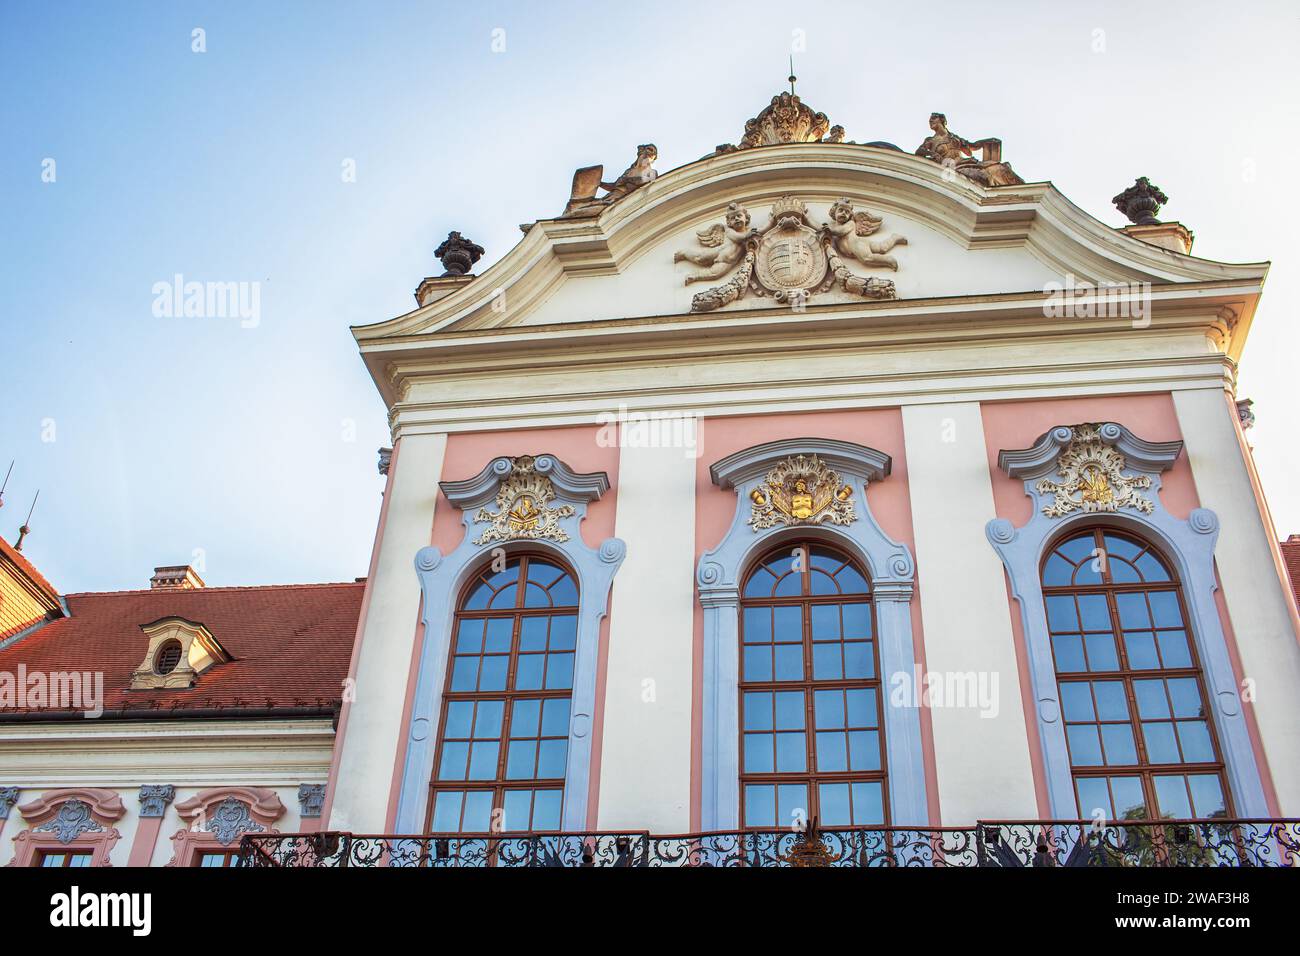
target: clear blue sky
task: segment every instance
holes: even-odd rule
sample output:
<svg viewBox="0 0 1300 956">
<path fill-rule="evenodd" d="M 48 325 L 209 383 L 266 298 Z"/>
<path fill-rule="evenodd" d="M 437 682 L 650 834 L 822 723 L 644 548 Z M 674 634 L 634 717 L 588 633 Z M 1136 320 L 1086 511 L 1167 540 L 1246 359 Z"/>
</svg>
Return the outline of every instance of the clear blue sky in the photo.
<svg viewBox="0 0 1300 956">
<path fill-rule="evenodd" d="M 574 167 L 600 162 L 621 170 L 639 142 L 656 142 L 663 172 L 740 137 L 743 123 L 783 86 L 794 29 L 805 31 L 806 51 L 795 56 L 801 96 L 859 141 L 883 139 L 914 149 L 936 109 L 965 137 L 1001 136 L 1006 156 L 1027 180 L 1049 179 L 1092 215 L 1120 225 L 1108 198 L 1145 173 L 1172 197 L 1162 217 L 1186 222 L 1205 258 L 1275 263 L 1244 361 L 1242 394 L 1256 399 L 1259 424 L 1251 434 L 1280 533 L 1299 529 L 1300 418 L 1295 411 L 1296 299 L 1300 297 L 1293 162 L 1300 153 L 1294 59 L 1300 24 L 1294 3 L 680 3 L 618 4 L 5 2 L 0 7 L 0 323 L 0 470 L 18 459 L 0 518 L 0 532 L 11 542 L 37 487 L 42 490 L 26 552 L 63 591 L 144 587 L 154 565 L 187 562 L 201 548 L 211 585 L 346 580 L 365 573 L 381 492 L 374 449 L 389 442 L 383 409 L 347 328 L 409 312 L 418 280 L 439 271 L 431 252 L 449 229 L 459 229 L 499 258 L 520 238 L 516 224 L 561 211 Z M 249 329 L 235 319 L 154 317 L 152 286 L 178 274 L 197 281 L 261 282 L 260 323 Z M 206 31 L 206 53 L 191 52 L 193 28 Z M 56 181 L 41 181 L 45 159 L 55 159 Z M 342 164 L 355 159 L 356 182 L 343 182 Z M 494 30 L 504 30 L 505 50 L 493 52 Z"/>
</svg>

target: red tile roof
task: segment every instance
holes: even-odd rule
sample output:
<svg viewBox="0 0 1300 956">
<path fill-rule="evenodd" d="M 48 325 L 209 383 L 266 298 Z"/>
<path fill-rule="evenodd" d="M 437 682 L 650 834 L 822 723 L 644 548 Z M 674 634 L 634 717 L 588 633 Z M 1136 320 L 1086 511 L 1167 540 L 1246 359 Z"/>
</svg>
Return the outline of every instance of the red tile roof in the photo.
<svg viewBox="0 0 1300 956">
<path fill-rule="evenodd" d="M 0 652 L 0 670 L 16 674 L 19 663 L 34 671 L 103 671 L 105 717 L 183 716 L 196 711 L 249 712 L 316 709 L 322 712 L 338 705 L 350 660 L 365 583 L 148 590 L 65 595 L 71 615 L 45 625 Z M 149 642 L 140 627 L 172 615 L 205 625 L 233 659 L 209 668 L 190 689 L 129 690 L 131 673 L 142 663 Z M 10 708 L 0 711 L 0 721 L 17 712 Z"/>
<path fill-rule="evenodd" d="M 1291 535 L 1287 540 L 1280 542 L 1280 547 L 1290 580 L 1291 586 L 1298 603 L 1300 603 L 1300 535 Z"/>
</svg>

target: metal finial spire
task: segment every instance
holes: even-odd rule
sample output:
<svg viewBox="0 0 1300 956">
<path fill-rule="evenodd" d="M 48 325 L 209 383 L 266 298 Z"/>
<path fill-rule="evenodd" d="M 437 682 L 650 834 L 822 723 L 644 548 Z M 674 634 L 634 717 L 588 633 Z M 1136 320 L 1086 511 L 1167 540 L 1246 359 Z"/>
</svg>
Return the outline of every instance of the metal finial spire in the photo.
<svg viewBox="0 0 1300 956">
<path fill-rule="evenodd" d="M 793 57 L 791 53 L 790 58 L 790 74 L 788 78 L 790 85 L 790 90 L 792 96 L 795 92 L 795 83 L 797 78 L 794 72 L 793 65 Z"/>
<path fill-rule="evenodd" d="M 4 492 L 7 487 L 7 483 L 11 475 L 15 461 L 11 459 L 11 463 L 5 477 L 4 482 L 0 486 L 0 507 L 3 507 L 3 496 Z"/>
<path fill-rule="evenodd" d="M 26 520 L 20 527 L 18 537 L 13 548 L 17 551 L 21 551 L 25 537 L 30 531 L 29 523 L 37 500 L 39 497 L 39 488 L 34 495 L 33 501 Z"/>
</svg>

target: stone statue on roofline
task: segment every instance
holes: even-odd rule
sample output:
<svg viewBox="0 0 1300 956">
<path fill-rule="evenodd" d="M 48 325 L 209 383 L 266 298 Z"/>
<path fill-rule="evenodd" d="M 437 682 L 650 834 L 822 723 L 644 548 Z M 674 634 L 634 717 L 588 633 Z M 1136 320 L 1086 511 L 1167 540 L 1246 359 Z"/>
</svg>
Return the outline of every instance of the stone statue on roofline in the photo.
<svg viewBox="0 0 1300 956">
<path fill-rule="evenodd" d="M 584 167 L 575 171 L 570 198 L 560 218 L 578 218 L 598 215 L 603 210 L 637 189 L 653 181 L 658 175 L 652 165 L 658 156 L 657 147 L 653 144 L 643 144 L 637 147 L 637 158 L 614 182 L 602 182 L 603 165 Z M 596 194 L 598 188 L 606 190 L 605 195 L 597 199 Z"/>
<path fill-rule="evenodd" d="M 986 187 L 1024 184 L 1023 180 L 1014 172 L 1009 163 L 1001 161 L 1001 140 L 996 138 L 969 141 L 950 131 L 944 114 L 936 112 L 931 114 L 929 122 L 932 133 L 916 150 L 916 155 L 940 164 L 976 184 Z M 975 150 L 981 151 L 982 159 L 975 159 Z"/>
</svg>

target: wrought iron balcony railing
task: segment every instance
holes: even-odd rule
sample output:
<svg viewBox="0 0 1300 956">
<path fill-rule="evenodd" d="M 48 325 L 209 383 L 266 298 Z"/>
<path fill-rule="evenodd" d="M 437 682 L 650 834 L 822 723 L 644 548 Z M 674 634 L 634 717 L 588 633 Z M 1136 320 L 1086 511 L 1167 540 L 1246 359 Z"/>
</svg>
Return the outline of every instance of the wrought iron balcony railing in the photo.
<svg viewBox="0 0 1300 956">
<path fill-rule="evenodd" d="M 641 831 L 606 832 L 391 835 L 358 835 L 342 832 L 298 834 L 249 834 L 242 838 L 237 865 L 243 867 L 643 867 L 720 866 L 793 867 L 1149 867 L 1300 867 L 1300 819 L 1126 822 L 1099 827 L 1088 821 L 983 821 L 970 828 L 865 828 L 718 832 L 664 836 Z"/>
</svg>

